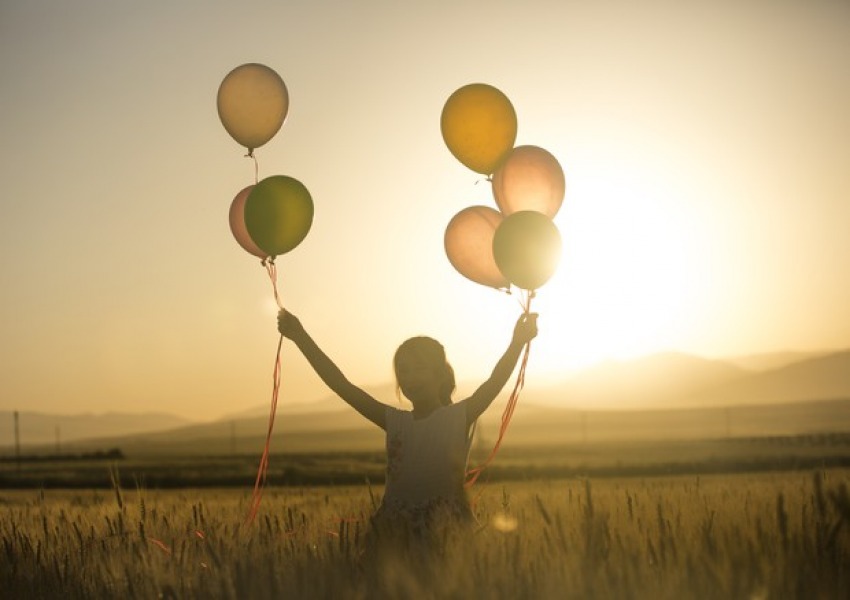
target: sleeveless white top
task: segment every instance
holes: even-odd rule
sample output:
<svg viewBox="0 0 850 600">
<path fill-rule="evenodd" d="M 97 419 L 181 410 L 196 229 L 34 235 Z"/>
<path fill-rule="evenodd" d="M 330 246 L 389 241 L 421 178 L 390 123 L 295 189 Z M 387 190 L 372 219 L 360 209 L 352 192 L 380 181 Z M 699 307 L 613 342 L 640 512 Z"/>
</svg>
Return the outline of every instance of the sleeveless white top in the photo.
<svg viewBox="0 0 850 600">
<path fill-rule="evenodd" d="M 464 492 L 465 472 L 470 443 L 467 433 L 466 404 L 462 402 L 439 408 L 423 419 L 414 419 L 412 412 L 388 406 L 386 410 L 386 437 L 387 467 L 385 491 L 382 504 L 382 510 L 407 510 L 443 503 L 468 505 Z"/>
</svg>

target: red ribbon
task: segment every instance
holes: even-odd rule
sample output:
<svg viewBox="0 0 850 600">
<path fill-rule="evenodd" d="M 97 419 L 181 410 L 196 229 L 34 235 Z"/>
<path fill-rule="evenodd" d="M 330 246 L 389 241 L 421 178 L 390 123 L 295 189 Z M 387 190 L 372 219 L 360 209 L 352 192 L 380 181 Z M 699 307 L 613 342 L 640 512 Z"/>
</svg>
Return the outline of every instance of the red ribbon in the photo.
<svg viewBox="0 0 850 600">
<path fill-rule="evenodd" d="M 487 458 L 478 466 L 467 471 L 466 476 L 466 481 L 464 485 L 467 488 L 471 487 L 477 480 L 486 467 L 491 463 L 499 449 L 517 404 L 520 392 L 524 386 L 526 369 L 528 361 L 530 348 L 530 341 L 525 344 L 522 358 L 515 385 L 506 405 L 502 415 L 500 429 L 498 438 L 493 448 Z M 523 314 L 528 315 L 530 311 L 531 300 L 534 296 L 534 292 L 529 292 L 525 299 L 523 306 Z"/>
<path fill-rule="evenodd" d="M 255 520 L 261 501 L 264 487 L 266 482 L 269 463 L 270 447 L 279 393 L 281 377 L 281 351 L 283 339 L 282 333 L 278 341 L 273 374 L 273 383 L 269 421 L 267 434 L 263 452 L 260 461 L 253 491 L 250 509 L 246 519 L 246 524 L 251 524 Z M 273 257 L 263 260 L 263 265 L 266 269 L 272 284 L 275 300 L 279 308 L 283 308 L 280 299 L 277 286 L 277 272 Z"/>
</svg>

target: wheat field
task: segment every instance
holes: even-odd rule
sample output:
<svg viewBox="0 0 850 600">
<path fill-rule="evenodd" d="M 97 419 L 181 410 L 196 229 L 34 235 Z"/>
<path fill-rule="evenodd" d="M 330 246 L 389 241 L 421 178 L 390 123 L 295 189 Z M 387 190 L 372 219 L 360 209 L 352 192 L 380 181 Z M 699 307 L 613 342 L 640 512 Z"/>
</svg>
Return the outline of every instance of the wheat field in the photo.
<svg viewBox="0 0 850 600">
<path fill-rule="evenodd" d="M 798 472 L 675 477 L 547 480 L 475 485 L 470 494 L 479 525 L 475 533 L 447 546 L 440 560 L 413 568 L 394 562 L 371 563 L 360 555 L 369 515 L 380 498 L 381 488 L 366 486 L 290 488 L 268 487 L 257 520 L 246 525 L 251 489 L 158 490 L 116 485 L 110 490 L 0 491 L 0 587 L 2 598 L 529 598 L 849 598 L 850 594 L 850 471 L 836 469 Z"/>
</svg>

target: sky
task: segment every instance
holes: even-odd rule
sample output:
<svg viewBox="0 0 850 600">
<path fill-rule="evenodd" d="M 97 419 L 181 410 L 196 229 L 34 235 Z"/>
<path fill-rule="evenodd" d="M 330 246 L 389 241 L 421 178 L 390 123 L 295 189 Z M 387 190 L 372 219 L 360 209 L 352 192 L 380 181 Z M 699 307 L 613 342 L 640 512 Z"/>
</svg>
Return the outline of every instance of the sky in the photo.
<svg viewBox="0 0 850 600">
<path fill-rule="evenodd" d="M 228 227 L 228 211 L 235 194 L 255 180 L 255 165 L 222 127 L 216 111 L 216 90 L 226 74 L 241 63 L 260 62 L 279 72 L 291 95 L 287 120 L 274 138 L 256 151 L 259 176 L 289 175 L 308 187 L 316 207 L 312 230 L 301 245 L 277 259 L 281 299 L 350 378 L 367 387 L 392 380 L 391 357 L 401 340 L 427 334 L 443 342 L 464 394 L 487 376 L 506 346 L 520 309 L 518 298 L 475 284 L 453 269 L 443 250 L 444 229 L 453 215 L 471 205 L 495 206 L 488 180 L 457 162 L 442 140 L 438 118 L 450 93 L 469 82 L 489 83 L 509 97 L 518 115 L 517 145 L 538 145 L 556 156 L 566 175 L 566 198 L 555 219 L 564 243 L 558 270 L 532 300 L 541 331 L 532 346 L 525 386 L 558 380 L 597 362 L 675 350 L 715 358 L 777 351 L 815 351 L 850 348 L 850 4 L 845 0 L 579 1 L 297 1 L 281 2 L 4 0 L 0 5 L 0 290 L 0 409 L 69 413 L 166 411 L 202 421 L 269 403 L 278 336 L 271 281 L 257 259 L 238 247 Z M 280 403 L 310 402 L 328 394 L 293 346 L 284 343 Z"/>
</svg>

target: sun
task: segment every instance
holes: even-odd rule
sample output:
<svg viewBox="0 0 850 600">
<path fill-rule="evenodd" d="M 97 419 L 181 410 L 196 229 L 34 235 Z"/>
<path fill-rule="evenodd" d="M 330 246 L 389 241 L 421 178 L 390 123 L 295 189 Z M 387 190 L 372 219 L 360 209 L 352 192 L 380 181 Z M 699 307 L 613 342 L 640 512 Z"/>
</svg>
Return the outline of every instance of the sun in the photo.
<svg viewBox="0 0 850 600">
<path fill-rule="evenodd" d="M 540 314 L 541 333 L 535 342 L 533 362 L 537 370 L 550 377 L 558 377 L 607 359 L 626 359 L 671 349 L 682 343 L 689 323 L 698 307 L 698 291 L 701 274 L 697 227 L 674 199 L 660 194 L 658 187 L 634 185 L 635 181 L 612 180 L 609 176 L 576 191 L 572 202 L 554 219 L 563 237 L 562 257 L 556 273 L 536 294 L 531 308 Z"/>
</svg>

